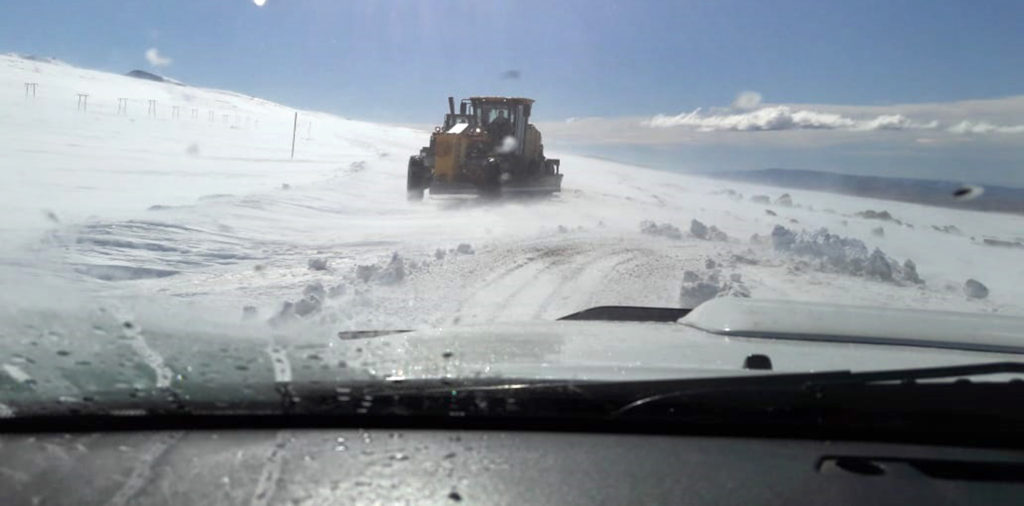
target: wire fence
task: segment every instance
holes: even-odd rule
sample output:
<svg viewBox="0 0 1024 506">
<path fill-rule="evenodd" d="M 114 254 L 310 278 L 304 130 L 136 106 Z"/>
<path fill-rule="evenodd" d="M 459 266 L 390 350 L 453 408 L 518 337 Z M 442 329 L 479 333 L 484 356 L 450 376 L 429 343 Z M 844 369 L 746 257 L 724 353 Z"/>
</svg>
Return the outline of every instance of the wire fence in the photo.
<svg viewBox="0 0 1024 506">
<path fill-rule="evenodd" d="M 204 121 L 210 123 L 219 123 L 234 129 L 259 129 L 260 120 L 235 108 L 227 109 L 205 108 L 177 103 L 161 103 L 157 98 L 143 97 L 118 97 L 110 98 L 94 96 L 86 90 L 74 93 L 75 111 L 82 114 L 104 114 L 129 118 L 143 117 L 141 111 L 145 110 L 145 117 L 159 120 L 182 121 Z M 294 157 L 296 137 L 306 141 L 312 141 L 312 120 L 299 121 L 299 113 L 295 112 L 292 118 L 282 115 L 282 121 L 291 120 L 292 132 L 290 140 L 292 147 L 292 159 Z M 47 95 L 45 86 L 37 82 L 23 82 L 25 100 L 29 102 L 63 99 L 59 96 Z M 300 129 L 304 131 L 305 136 L 299 136 Z M 187 116 L 182 114 L 182 110 L 188 110 Z"/>
</svg>

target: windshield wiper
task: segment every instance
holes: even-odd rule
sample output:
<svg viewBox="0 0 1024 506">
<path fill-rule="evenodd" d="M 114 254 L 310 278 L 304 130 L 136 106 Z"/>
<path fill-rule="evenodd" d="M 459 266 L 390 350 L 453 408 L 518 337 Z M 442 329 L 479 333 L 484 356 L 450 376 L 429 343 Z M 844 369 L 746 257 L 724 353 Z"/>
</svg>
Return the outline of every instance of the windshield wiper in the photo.
<svg viewBox="0 0 1024 506">
<path fill-rule="evenodd" d="M 702 392 L 746 388 L 754 388 L 758 389 L 788 387 L 799 387 L 808 391 L 815 390 L 820 394 L 826 387 L 843 385 L 850 386 L 862 386 L 895 382 L 904 385 L 913 385 L 920 380 L 937 379 L 957 379 L 959 384 L 970 383 L 969 377 L 986 375 L 1024 373 L 1024 362 L 991 362 L 985 363 L 938 367 L 901 369 L 863 372 L 835 371 L 808 373 L 748 376 L 691 380 L 684 380 L 663 385 L 668 387 L 675 383 L 681 389 L 654 394 L 631 402 L 616 410 L 614 414 L 619 415 L 646 404 L 684 395 L 691 395 L 696 391 Z M 1009 381 L 1024 386 L 1024 380 L 1015 377 Z"/>
<path fill-rule="evenodd" d="M 34 411 L 23 405 L 12 406 L 20 416 L 0 420 L 0 431 L 159 429 L 379 426 L 421 428 L 472 428 L 729 435 L 865 440 L 1020 447 L 1024 442 L 1024 403 L 1024 382 L 1019 380 L 973 381 L 978 376 L 995 374 L 1017 376 L 1024 372 L 1024 362 L 998 362 L 958 366 L 863 372 L 836 371 L 811 373 L 755 375 L 652 381 L 598 382 L 495 378 L 465 378 L 416 380 L 394 383 L 371 381 L 343 386 L 327 382 L 296 382 L 287 384 L 292 402 L 284 404 L 273 386 L 246 385 L 251 394 L 226 403 L 223 396 L 207 400 L 198 390 L 167 404 L 165 392 L 137 392 L 132 396 L 98 395 L 89 409 Z M 133 416 L 117 415 L 132 410 Z"/>
</svg>

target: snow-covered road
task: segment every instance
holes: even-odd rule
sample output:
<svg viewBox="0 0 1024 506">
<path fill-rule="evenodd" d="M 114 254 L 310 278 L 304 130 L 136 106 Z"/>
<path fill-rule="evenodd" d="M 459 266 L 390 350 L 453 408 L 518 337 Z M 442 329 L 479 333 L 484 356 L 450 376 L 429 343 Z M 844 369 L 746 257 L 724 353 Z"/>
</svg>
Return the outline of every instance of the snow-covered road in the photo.
<svg viewBox="0 0 1024 506">
<path fill-rule="evenodd" d="M 180 308 L 165 313 L 277 329 L 295 325 L 337 330 L 412 327 L 553 318 L 599 304 L 681 306 L 712 296 L 752 296 L 878 305 L 1024 314 L 1024 249 L 983 245 L 982 237 L 1020 239 L 1024 218 L 711 180 L 570 155 L 561 156 L 566 190 L 552 198 L 495 202 L 458 198 L 405 202 L 405 160 L 427 140 L 428 133 L 301 111 L 295 161 L 289 158 L 293 109 L 233 93 L 147 81 L 3 55 L 0 61 L 0 179 L 4 192 L 0 273 L 9 288 L 2 294 L 8 304 L 46 304 L 57 297 L 139 310 L 143 307 Z M 967 299 L 962 288 L 967 278 L 979 279 L 992 291 L 986 299 Z M 785 227 L 801 246 L 782 248 L 776 227 Z M 856 215 L 867 210 L 887 211 L 900 223 Z M 75 93 L 91 93 L 88 111 L 76 110 Z M 40 82 L 37 98 L 23 97 L 21 84 Z M 692 219 L 727 235 L 706 238 Z M 913 282 L 905 269 L 908 258 L 924 283 Z M 131 98 L 127 114 L 116 112 L 118 97 Z M 191 322 L 169 317 L 165 325 L 187 327 Z M 158 100 L 155 117 L 146 111 L 148 100 Z M 835 236 L 809 235 L 824 226 Z"/>
</svg>

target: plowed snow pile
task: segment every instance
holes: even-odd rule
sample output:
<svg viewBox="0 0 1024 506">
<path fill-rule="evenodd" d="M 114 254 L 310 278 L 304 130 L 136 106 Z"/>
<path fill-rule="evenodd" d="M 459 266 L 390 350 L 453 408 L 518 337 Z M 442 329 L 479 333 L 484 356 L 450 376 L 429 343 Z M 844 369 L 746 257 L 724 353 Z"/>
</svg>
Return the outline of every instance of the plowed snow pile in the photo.
<svg viewBox="0 0 1024 506">
<path fill-rule="evenodd" d="M 0 59 L 0 212 L 0 269 L 6 306 L 75 304 L 177 315 L 168 324 L 186 329 L 200 321 L 214 321 L 256 329 L 309 328 L 317 337 L 351 329 L 409 328 L 522 319 L 550 319 L 598 304 L 688 306 L 716 296 L 766 297 L 984 312 L 1024 313 L 1023 249 L 989 247 L 977 237 L 1016 237 L 1024 227 L 1022 218 L 717 181 L 563 154 L 564 192 L 548 199 L 492 202 L 469 199 L 431 199 L 414 205 L 405 201 L 405 160 L 429 139 L 427 132 L 349 120 L 322 113 L 300 111 L 295 159 L 289 159 L 294 109 L 230 92 L 148 81 L 4 55 Z M 884 209 L 900 221 L 885 221 L 883 235 L 871 231 L 883 223 L 863 210 Z M 24 82 L 39 82 L 36 98 L 23 96 Z M 77 93 L 89 93 L 87 110 L 76 110 Z M 986 292 L 974 288 L 964 294 L 968 278 L 984 284 Z M 127 111 L 118 111 L 118 98 L 126 97 Z"/>
</svg>

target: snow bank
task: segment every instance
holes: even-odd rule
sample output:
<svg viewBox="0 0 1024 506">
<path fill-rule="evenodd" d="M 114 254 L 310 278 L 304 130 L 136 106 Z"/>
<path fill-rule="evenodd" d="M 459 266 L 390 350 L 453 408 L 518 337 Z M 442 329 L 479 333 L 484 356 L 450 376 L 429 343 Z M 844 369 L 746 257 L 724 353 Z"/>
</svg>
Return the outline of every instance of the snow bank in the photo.
<svg viewBox="0 0 1024 506">
<path fill-rule="evenodd" d="M 642 233 L 655 236 L 664 237 L 671 239 L 682 239 L 683 236 L 681 231 L 673 225 L 666 223 L 658 224 L 652 221 L 643 221 L 640 226 Z"/>
<path fill-rule="evenodd" d="M 714 269 L 703 275 L 691 270 L 684 271 L 683 282 L 680 290 L 679 303 L 682 308 L 692 308 L 708 300 L 718 297 L 750 297 L 750 291 L 742 281 L 741 275 L 737 273 L 731 274 L 728 280 L 721 280 L 722 274 L 720 270 Z"/>
<path fill-rule="evenodd" d="M 709 227 L 703 223 L 695 219 L 691 220 L 690 233 L 695 237 L 699 239 L 711 241 L 717 241 L 721 242 L 728 241 L 728 236 L 723 232 L 713 225 Z"/>
<path fill-rule="evenodd" d="M 904 283 L 919 284 L 923 282 L 916 272 L 916 265 L 909 260 L 902 265 L 877 248 L 870 251 L 863 241 L 830 233 L 824 228 L 811 232 L 802 231 L 798 233 L 780 225 L 776 225 L 771 234 L 771 244 L 776 251 L 791 254 L 816 261 L 812 264 L 817 270 L 870 278 L 899 284 Z"/>
</svg>

